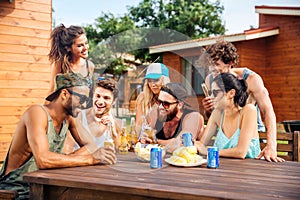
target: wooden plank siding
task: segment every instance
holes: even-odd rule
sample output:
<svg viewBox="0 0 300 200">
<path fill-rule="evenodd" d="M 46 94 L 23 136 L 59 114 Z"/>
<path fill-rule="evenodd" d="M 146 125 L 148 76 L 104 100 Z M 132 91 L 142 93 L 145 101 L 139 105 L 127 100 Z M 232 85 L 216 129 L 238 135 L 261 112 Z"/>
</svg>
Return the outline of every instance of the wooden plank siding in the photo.
<svg viewBox="0 0 300 200">
<path fill-rule="evenodd" d="M 259 14 L 259 28 L 279 26 L 279 35 L 249 40 L 238 41 L 233 43 L 236 47 L 239 54 L 239 63 L 237 67 L 247 67 L 259 74 L 262 78 L 267 89 L 273 105 L 277 122 L 280 122 L 284 120 L 299 120 L 300 118 L 300 64 L 300 58 L 299 54 L 300 50 L 300 16 L 276 15 Z M 174 68 L 180 72 L 181 70 L 181 64 L 178 60 L 179 56 L 186 57 L 199 55 L 199 48 L 192 49 L 182 49 L 178 52 L 163 52 L 163 63 L 170 67 Z M 201 113 L 203 113 L 202 102 L 203 96 L 198 96 L 198 101 Z"/>
<path fill-rule="evenodd" d="M 8 1 L 0 1 L 0 162 L 4 160 L 6 154 L 17 124 L 25 110 L 32 104 L 40 104 L 44 102 L 44 99 L 48 92 L 49 86 L 50 66 L 47 54 L 49 53 L 49 38 L 52 28 L 52 0 L 15 0 L 11 3 Z"/>
<path fill-rule="evenodd" d="M 267 63 L 264 79 L 265 83 L 269 91 L 277 118 L 278 121 L 300 119 L 300 81 L 299 77 L 300 71 L 300 59 L 299 55 L 300 45 L 299 47 L 300 41 L 299 37 L 300 33 L 300 16 L 286 16 L 260 15 L 259 22 L 261 26 L 268 26 L 276 24 L 280 29 L 280 34 L 273 38 L 266 38 L 266 42 L 268 43 L 266 51 Z"/>
</svg>

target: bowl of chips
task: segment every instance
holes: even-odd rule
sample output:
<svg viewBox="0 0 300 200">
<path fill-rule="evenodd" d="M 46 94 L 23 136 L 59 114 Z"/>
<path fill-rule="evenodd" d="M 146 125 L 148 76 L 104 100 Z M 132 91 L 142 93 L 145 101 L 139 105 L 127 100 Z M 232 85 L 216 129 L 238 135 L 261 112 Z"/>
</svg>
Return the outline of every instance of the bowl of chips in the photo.
<svg viewBox="0 0 300 200">
<path fill-rule="evenodd" d="M 166 147 L 158 145 L 159 144 L 142 144 L 139 142 L 135 144 L 134 151 L 136 155 L 138 160 L 145 162 L 150 162 L 150 154 L 151 148 L 155 148 L 160 147 L 162 150 L 162 157 L 163 159 L 166 153 Z"/>
</svg>

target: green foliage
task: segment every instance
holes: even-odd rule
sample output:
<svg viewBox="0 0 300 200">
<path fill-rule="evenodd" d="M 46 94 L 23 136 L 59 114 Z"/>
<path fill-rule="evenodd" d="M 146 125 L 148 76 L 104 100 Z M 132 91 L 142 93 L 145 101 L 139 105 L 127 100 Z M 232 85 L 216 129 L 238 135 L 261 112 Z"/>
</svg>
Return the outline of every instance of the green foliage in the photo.
<svg viewBox="0 0 300 200">
<path fill-rule="evenodd" d="M 129 15 L 136 24 L 140 27 L 157 27 L 170 29 L 175 30 L 188 36 L 192 38 L 196 38 L 207 37 L 211 35 L 224 34 L 225 32 L 225 28 L 222 24 L 222 21 L 220 17 L 224 8 L 224 7 L 220 5 L 220 1 L 218 0 L 211 4 L 209 0 L 194 1 L 190 0 L 171 0 L 167 1 L 159 0 L 145 0 L 136 7 L 129 7 Z"/>
<path fill-rule="evenodd" d="M 220 35 L 225 33 L 225 28 L 220 17 L 224 9 L 220 4 L 220 0 L 213 1 L 213 3 L 208 0 L 143 0 L 135 7 L 128 7 L 128 12 L 119 18 L 110 13 L 103 13 L 95 21 L 94 25 L 87 25 L 85 28 L 90 45 L 90 56 L 98 68 L 107 68 L 107 70 L 115 74 L 119 74 L 126 70 L 127 66 L 123 56 L 126 53 L 134 54 L 136 58 L 143 62 L 148 61 L 153 61 L 158 55 L 149 55 L 148 48 L 151 46 L 180 41 L 198 38 L 208 37 L 214 35 Z"/>
</svg>

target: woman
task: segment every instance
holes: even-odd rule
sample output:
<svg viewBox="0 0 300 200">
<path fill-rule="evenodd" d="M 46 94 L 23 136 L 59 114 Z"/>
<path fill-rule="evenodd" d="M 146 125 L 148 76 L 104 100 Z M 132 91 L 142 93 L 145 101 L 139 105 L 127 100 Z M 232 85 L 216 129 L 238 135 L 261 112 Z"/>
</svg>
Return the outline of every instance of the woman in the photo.
<svg viewBox="0 0 300 200">
<path fill-rule="evenodd" d="M 158 116 L 154 113 L 157 111 L 158 104 L 157 106 L 157 98 L 159 94 L 161 87 L 166 84 L 170 82 L 169 75 L 169 71 L 167 67 L 163 64 L 161 63 L 153 63 L 148 66 L 144 79 L 143 92 L 140 93 L 137 98 L 136 105 L 136 130 L 138 134 L 140 134 L 141 128 L 145 118 L 145 116 L 148 116 L 147 123 L 151 123 L 151 121 L 157 121 L 155 120 L 150 120 L 151 116 Z M 151 112 L 155 112 L 150 115 L 147 114 Z"/>
<path fill-rule="evenodd" d="M 89 81 L 90 91 L 92 91 L 93 83 L 94 64 L 87 60 L 89 47 L 88 42 L 85 31 L 82 27 L 72 25 L 68 29 L 62 24 L 53 29 L 51 36 L 51 47 L 50 51 L 48 55 L 52 66 L 51 70 L 50 85 L 50 89 L 49 93 L 53 92 L 55 83 L 54 82 L 55 76 L 60 73 L 65 73 L 69 72 L 76 73 L 80 73 Z"/>
<path fill-rule="evenodd" d="M 207 154 L 205 146 L 217 131 L 217 135 L 213 144 L 219 148 L 219 154 L 221 157 L 246 158 L 256 158 L 260 152 L 260 147 L 259 136 L 257 128 L 257 114 L 256 107 L 252 104 L 245 104 L 248 97 L 246 82 L 243 80 L 239 80 L 233 75 L 229 73 L 222 73 L 215 77 L 212 84 L 212 94 L 214 97 L 214 106 L 215 108 L 209 119 L 203 135 L 199 141 L 195 142 L 195 145 L 201 154 Z"/>
</svg>

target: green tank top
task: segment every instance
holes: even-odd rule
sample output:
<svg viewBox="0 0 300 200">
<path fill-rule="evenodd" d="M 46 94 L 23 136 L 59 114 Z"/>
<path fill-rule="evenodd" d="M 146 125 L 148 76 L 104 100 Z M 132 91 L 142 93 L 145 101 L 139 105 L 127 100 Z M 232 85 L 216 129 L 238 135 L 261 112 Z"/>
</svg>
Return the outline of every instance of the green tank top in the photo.
<svg viewBox="0 0 300 200">
<path fill-rule="evenodd" d="M 7 155 L 0 172 L 0 189 L 11 190 L 16 190 L 20 196 L 16 199 L 24 199 L 29 198 L 29 184 L 25 182 L 23 182 L 23 176 L 25 173 L 32 172 L 38 170 L 38 166 L 37 168 L 33 155 L 23 165 L 4 176 L 3 175 L 7 165 L 9 150 L 10 152 L 10 147 L 7 154 Z M 63 124 L 61 129 L 59 133 L 57 134 L 51 117 L 43 105 L 40 106 L 43 108 L 47 115 L 48 120 L 48 124 L 47 137 L 49 145 L 49 150 L 52 152 L 61 153 L 63 148 L 66 135 L 68 128 L 66 121 L 63 121 Z"/>
</svg>

